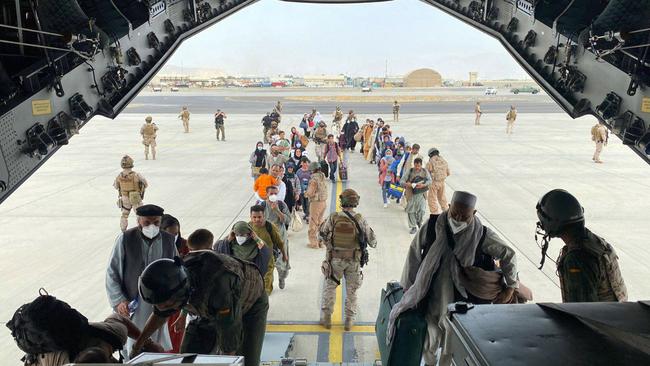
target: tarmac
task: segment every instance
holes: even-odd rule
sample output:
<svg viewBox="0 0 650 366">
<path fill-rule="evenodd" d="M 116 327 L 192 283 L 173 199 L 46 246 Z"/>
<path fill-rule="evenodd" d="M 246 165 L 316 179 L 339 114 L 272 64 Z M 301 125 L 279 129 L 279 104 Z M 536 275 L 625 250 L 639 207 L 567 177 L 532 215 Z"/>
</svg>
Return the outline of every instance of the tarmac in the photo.
<svg viewBox="0 0 650 366">
<path fill-rule="evenodd" d="M 368 114 L 384 113 L 392 115 L 393 100 L 398 100 L 401 106 L 400 114 L 441 114 L 472 113 L 477 100 L 482 103 L 482 111 L 490 113 L 505 113 L 513 103 L 522 113 L 562 113 L 560 107 L 544 93 L 515 95 L 507 89 L 499 89 L 497 95 L 484 95 L 484 88 L 460 88 L 414 89 L 410 88 L 376 89 L 369 93 L 362 93 L 359 89 L 337 88 L 286 88 L 218 89 L 181 89 L 177 92 L 164 91 L 160 92 L 144 91 L 126 107 L 125 112 L 132 113 L 147 113 L 152 110 L 162 113 L 178 113 L 179 106 L 188 105 L 193 113 L 214 114 L 218 108 L 227 113 L 255 113 L 261 116 L 270 111 L 278 100 L 282 101 L 284 114 L 301 114 L 309 111 L 316 106 L 324 117 L 331 116 L 337 106 L 342 106 L 344 113 L 351 109 L 357 113 Z"/>
<path fill-rule="evenodd" d="M 158 204 L 180 220 L 185 238 L 196 228 L 208 228 L 218 237 L 225 235 L 235 220 L 247 218 L 253 192 L 248 159 L 261 135 L 260 114 L 229 114 L 226 124 L 227 142 L 215 141 L 212 114 L 193 113 L 190 134 L 185 134 L 176 112 L 167 114 L 150 108 L 159 129 L 157 160 L 145 161 L 139 131 L 145 114 L 124 113 L 115 120 L 96 117 L 89 124 L 0 206 L 0 277 L 4 278 L 1 294 L 0 320 L 9 320 L 17 307 L 36 298 L 41 287 L 84 313 L 92 321 L 100 321 L 110 313 L 104 286 L 105 269 L 120 226 L 113 180 L 120 170 L 119 161 L 125 152 L 135 158 L 135 170 L 144 175 L 150 184 L 144 202 Z M 467 190 L 478 195 L 478 215 L 516 249 L 520 280 L 533 290 L 536 302 L 557 302 L 561 300 L 554 264 L 548 259 L 543 271 L 537 269 L 541 255 L 535 240 L 536 202 L 548 189 L 563 188 L 575 194 L 585 208 L 587 227 L 611 242 L 619 253 L 622 272 L 632 300 L 650 299 L 650 283 L 646 280 L 650 249 L 646 244 L 650 231 L 645 213 L 650 211 L 648 165 L 617 140 L 612 140 L 603 153 L 604 164 L 594 164 L 591 159 L 594 148 L 589 131 L 594 121 L 591 117 L 573 121 L 563 113 L 520 113 L 512 136 L 506 136 L 504 113 L 485 113 L 481 126 L 475 126 L 472 113 L 435 115 L 407 114 L 393 124 L 389 114 L 367 114 L 374 118 L 381 116 L 391 124 L 395 135 L 404 135 L 409 142 L 421 144 L 424 152 L 435 145 L 450 164 L 451 174 L 447 182 L 449 198 L 454 190 Z M 284 354 L 317 362 L 371 362 L 378 358 L 374 327 L 381 290 L 388 281 L 399 279 L 410 240 L 404 208 L 392 203 L 384 210 L 376 170 L 357 153 L 347 153 L 350 179 L 330 187 L 334 197 L 347 186 L 361 193 L 360 211 L 378 234 L 378 248 L 370 250 L 370 263 L 364 270 L 364 284 L 360 291 L 357 324 L 351 333 L 342 331 L 342 296 L 338 297 L 334 328 L 329 331 L 317 325 L 323 277 L 319 269 L 325 251 L 306 248 L 306 228 L 290 235 L 291 270 L 285 290 L 275 289 L 270 298 L 268 344 L 286 344 L 290 338 L 293 346 Z M 0 332 L 0 365 L 18 365 L 21 355 L 7 329 Z M 283 115 L 282 129 L 297 126 L 300 115 Z M 554 239 L 548 254 L 554 260 L 562 243 Z M 266 349 L 265 354 L 282 354 L 283 349 Z M 331 199 L 329 209 L 336 210 L 336 201 Z"/>
</svg>

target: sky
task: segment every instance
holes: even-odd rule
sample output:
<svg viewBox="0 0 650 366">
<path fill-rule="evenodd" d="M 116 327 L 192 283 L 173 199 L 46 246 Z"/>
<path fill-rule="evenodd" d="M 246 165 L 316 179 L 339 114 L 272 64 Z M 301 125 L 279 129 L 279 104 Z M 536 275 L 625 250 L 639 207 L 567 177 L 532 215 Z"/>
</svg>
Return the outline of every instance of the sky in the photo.
<svg viewBox="0 0 650 366">
<path fill-rule="evenodd" d="M 526 78 L 526 73 L 496 40 L 419 0 L 397 0 L 379 3 L 338 5 L 293 3 L 276 0 L 262 0 L 249 6 L 184 42 L 169 61 L 169 65 L 217 69 L 229 75 L 256 75 L 260 76 L 342 74 L 353 76 L 385 76 L 387 63 L 388 75 L 402 75 L 419 68 L 431 68 L 439 72 L 446 79 L 467 79 L 469 71 L 478 71 L 479 79 Z"/>
</svg>

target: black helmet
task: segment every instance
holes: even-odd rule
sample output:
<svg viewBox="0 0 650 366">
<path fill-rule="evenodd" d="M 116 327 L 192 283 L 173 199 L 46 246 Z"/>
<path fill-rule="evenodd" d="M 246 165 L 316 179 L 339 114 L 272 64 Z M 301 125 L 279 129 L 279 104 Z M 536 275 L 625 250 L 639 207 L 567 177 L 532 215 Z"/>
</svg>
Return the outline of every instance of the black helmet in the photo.
<svg viewBox="0 0 650 366">
<path fill-rule="evenodd" d="M 548 235 L 552 237 L 556 237 L 560 235 L 563 228 L 568 225 L 577 223 L 584 222 L 584 210 L 576 198 L 567 191 L 559 189 L 555 189 L 548 192 L 540 199 L 536 207 L 539 220 L 539 225 L 544 231 Z"/>
<path fill-rule="evenodd" d="M 177 299 L 185 304 L 189 297 L 190 289 L 190 284 L 187 269 L 184 267 L 180 258 L 176 257 L 173 259 L 160 259 L 155 261 L 148 265 L 142 273 L 139 279 L 139 292 L 142 299 L 146 302 L 152 304 L 160 304 L 173 299 Z"/>
</svg>

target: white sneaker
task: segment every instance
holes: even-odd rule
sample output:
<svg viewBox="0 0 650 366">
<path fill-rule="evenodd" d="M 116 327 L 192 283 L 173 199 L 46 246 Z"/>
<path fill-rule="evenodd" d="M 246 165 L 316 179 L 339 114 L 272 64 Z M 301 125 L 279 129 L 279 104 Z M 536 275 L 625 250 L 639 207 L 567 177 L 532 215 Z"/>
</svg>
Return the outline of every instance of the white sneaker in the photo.
<svg viewBox="0 0 650 366">
<path fill-rule="evenodd" d="M 388 207 L 388 204 L 386 203 L 384 203 L 383 207 L 386 208 Z"/>
</svg>

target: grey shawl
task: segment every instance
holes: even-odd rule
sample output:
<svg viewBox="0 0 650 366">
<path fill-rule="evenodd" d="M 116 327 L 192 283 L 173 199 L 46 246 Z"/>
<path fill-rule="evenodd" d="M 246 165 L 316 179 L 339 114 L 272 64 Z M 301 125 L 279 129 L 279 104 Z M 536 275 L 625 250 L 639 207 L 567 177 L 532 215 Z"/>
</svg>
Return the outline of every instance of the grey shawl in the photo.
<svg viewBox="0 0 650 366">
<path fill-rule="evenodd" d="M 400 302 L 395 305 L 390 314 L 387 335 L 388 344 L 392 339 L 397 318 L 405 311 L 416 308 L 429 292 L 432 279 L 438 270 L 449 271 L 454 285 L 463 297 L 467 296 L 466 289 L 461 285 L 460 275 L 461 267 L 467 267 L 472 266 L 475 258 L 475 253 L 483 233 L 483 225 L 478 217 L 474 216 L 468 227 L 459 233 L 453 235 L 456 245 L 452 252 L 447 240 L 446 227 L 448 220 L 448 212 L 444 212 L 436 222 L 436 239 L 429 250 L 427 255 L 422 261 L 416 276 L 415 281 L 406 292 Z M 429 308 L 443 309 L 448 304 L 429 304 Z M 431 302 L 444 300 L 437 294 L 432 294 Z M 453 254 L 459 260 L 441 260 L 446 256 Z M 441 263 L 445 263 L 451 268 L 441 268 Z M 415 238 L 425 237 L 420 235 Z"/>
</svg>

